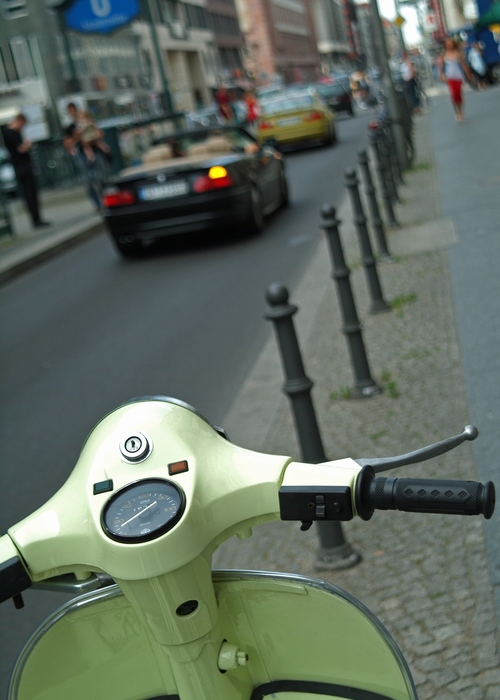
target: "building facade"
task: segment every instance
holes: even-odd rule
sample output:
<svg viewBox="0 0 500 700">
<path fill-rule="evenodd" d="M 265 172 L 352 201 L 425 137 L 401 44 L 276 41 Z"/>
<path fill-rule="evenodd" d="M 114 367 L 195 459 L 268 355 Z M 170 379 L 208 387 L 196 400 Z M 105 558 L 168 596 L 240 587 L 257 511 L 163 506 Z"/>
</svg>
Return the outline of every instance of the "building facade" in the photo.
<svg viewBox="0 0 500 700">
<path fill-rule="evenodd" d="M 99 120 L 155 117 L 170 105 L 174 112 L 190 111 L 213 102 L 213 92 L 221 80 L 237 69 L 241 71 L 243 41 L 233 0 L 142 0 L 130 21 L 108 33 L 76 30 L 68 19 L 72 4 L 67 1 L 62 10 L 52 9 L 39 0 L 0 0 L 0 124 L 4 124 L 21 110 L 28 114 L 30 139 L 41 140 L 60 134 L 65 124 L 65 105 L 72 99 Z M 110 7 L 110 2 L 94 3 L 84 0 L 89 6 Z"/>
<path fill-rule="evenodd" d="M 323 73 L 328 72 L 342 65 L 351 58 L 353 47 L 348 43 L 347 30 L 344 17 L 342 0 L 311 0 L 311 8 L 318 50 L 321 56 Z"/>
<path fill-rule="evenodd" d="M 240 20 L 246 43 L 245 66 L 248 75 L 259 85 L 279 81 L 286 83 L 313 80 L 321 73 L 321 63 L 312 18 L 310 0 L 240 0 L 238 7 L 240 14 Z"/>
</svg>

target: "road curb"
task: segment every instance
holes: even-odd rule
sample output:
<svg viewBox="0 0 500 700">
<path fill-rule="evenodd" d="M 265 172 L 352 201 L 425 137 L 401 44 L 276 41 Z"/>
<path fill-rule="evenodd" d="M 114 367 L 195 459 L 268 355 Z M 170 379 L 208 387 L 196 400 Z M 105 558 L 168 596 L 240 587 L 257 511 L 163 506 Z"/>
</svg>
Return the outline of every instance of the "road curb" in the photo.
<svg viewBox="0 0 500 700">
<path fill-rule="evenodd" d="M 103 221 L 95 216 L 93 220 L 71 226 L 61 231 L 57 231 L 39 240 L 27 242 L 26 245 L 11 251 L 7 251 L 0 259 L 0 285 L 35 266 L 41 262 L 54 256 L 66 249 L 99 233 L 103 227 Z"/>
</svg>

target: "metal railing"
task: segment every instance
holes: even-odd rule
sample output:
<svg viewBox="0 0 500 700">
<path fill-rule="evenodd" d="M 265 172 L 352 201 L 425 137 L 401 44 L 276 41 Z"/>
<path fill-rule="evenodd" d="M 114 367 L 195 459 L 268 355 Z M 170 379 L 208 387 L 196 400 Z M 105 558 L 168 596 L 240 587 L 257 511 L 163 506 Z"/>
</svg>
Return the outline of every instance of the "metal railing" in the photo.
<svg viewBox="0 0 500 700">
<path fill-rule="evenodd" d="M 137 122 L 118 124 L 103 127 L 105 139 L 111 150 L 110 175 L 126 167 L 140 163 L 141 155 L 149 149 L 153 142 L 172 133 L 178 129 L 184 129 L 186 125 L 184 114 L 175 114 L 168 117 L 159 117 Z M 56 138 L 51 140 L 42 141 L 35 144 L 30 152 L 35 165 L 35 170 L 40 189 L 65 189 L 84 184 L 85 180 L 76 158 L 70 155 L 64 147 L 62 138 Z"/>
</svg>

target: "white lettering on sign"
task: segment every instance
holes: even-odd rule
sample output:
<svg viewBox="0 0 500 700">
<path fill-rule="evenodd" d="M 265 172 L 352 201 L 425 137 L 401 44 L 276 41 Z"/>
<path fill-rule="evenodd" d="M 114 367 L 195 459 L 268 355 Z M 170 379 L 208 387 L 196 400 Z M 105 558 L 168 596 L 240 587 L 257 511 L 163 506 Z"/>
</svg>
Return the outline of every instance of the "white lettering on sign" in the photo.
<svg viewBox="0 0 500 700">
<path fill-rule="evenodd" d="M 110 0 L 90 0 L 91 8 L 95 16 L 102 18 L 107 17 L 111 12 L 111 4 Z"/>
</svg>

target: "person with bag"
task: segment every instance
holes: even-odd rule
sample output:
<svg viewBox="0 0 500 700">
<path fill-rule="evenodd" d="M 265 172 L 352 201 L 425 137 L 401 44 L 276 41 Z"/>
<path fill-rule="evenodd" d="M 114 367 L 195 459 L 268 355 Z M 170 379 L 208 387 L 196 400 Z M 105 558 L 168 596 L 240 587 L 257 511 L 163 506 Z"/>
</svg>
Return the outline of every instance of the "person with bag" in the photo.
<svg viewBox="0 0 500 700">
<path fill-rule="evenodd" d="M 84 177 L 89 197 L 98 213 L 101 209 L 101 195 L 103 184 L 109 169 L 109 147 L 105 144 L 106 150 L 101 147 L 101 143 L 103 143 L 102 132 L 84 112 L 80 111 L 75 103 L 69 102 L 66 109 L 72 121 L 66 129 L 63 144 L 67 151 L 75 158 L 79 168 Z"/>
</svg>

